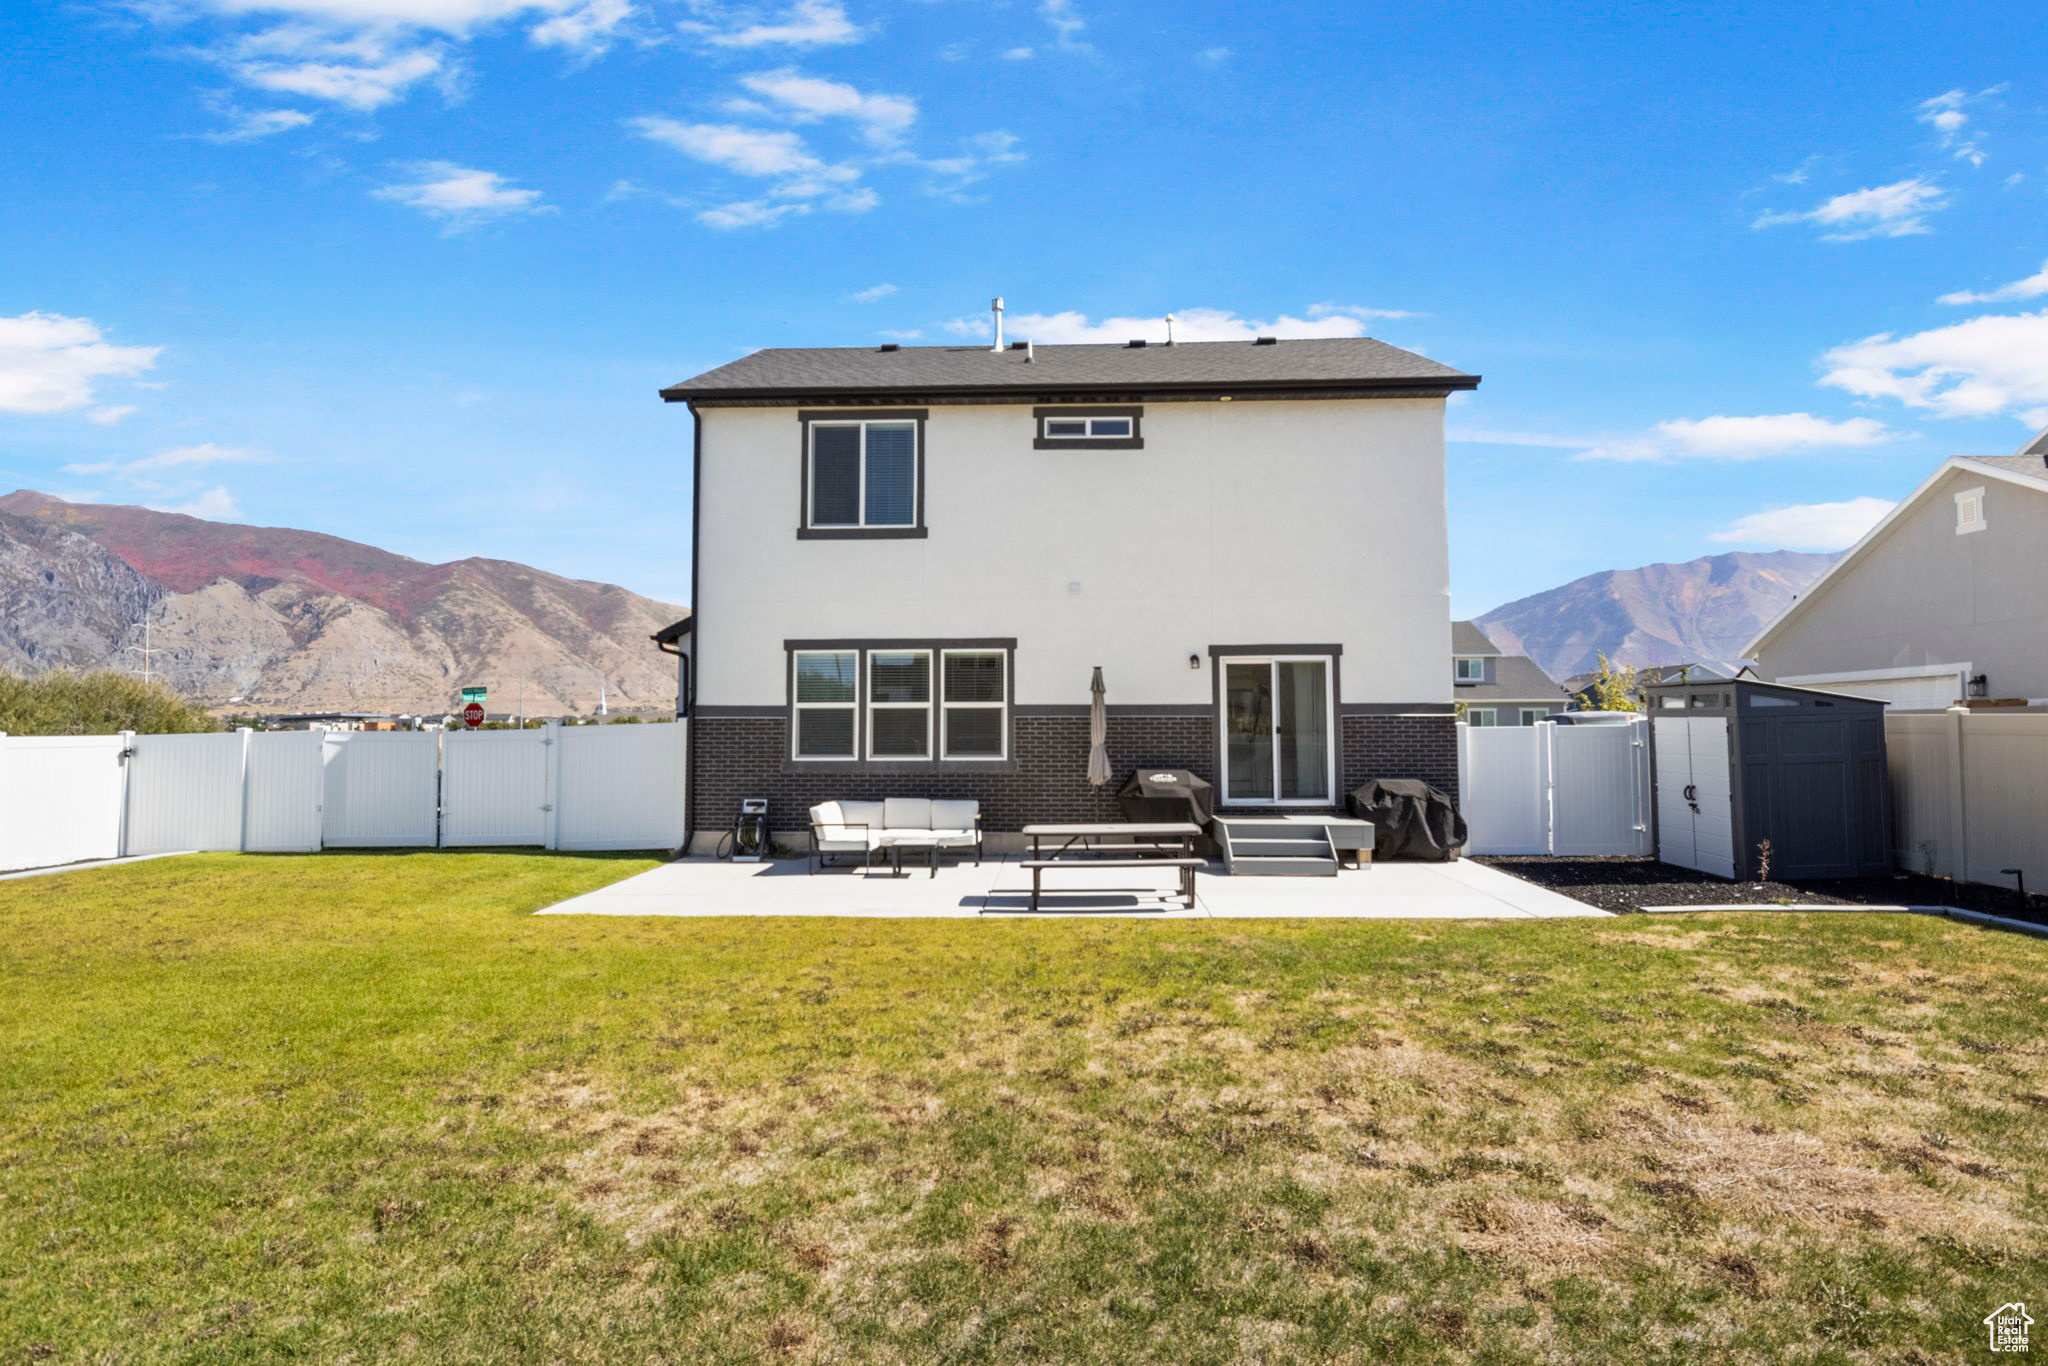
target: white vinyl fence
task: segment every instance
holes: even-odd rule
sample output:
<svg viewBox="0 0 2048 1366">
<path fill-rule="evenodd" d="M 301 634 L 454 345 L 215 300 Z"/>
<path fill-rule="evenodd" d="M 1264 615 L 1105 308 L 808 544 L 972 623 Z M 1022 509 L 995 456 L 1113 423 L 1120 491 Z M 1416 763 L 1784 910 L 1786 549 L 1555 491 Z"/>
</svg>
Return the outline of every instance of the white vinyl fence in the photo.
<svg viewBox="0 0 2048 1366">
<path fill-rule="evenodd" d="M 2015 882 L 2004 870 L 2022 869 L 2032 892 L 2048 888 L 2048 715 L 1956 709 L 1941 713 L 1903 713 L 1885 718 L 1888 766 L 1892 785 L 1895 859 L 1901 869 L 2010 888 Z"/>
<path fill-rule="evenodd" d="M 1653 849 L 1649 810 L 1651 773 L 1642 720 L 1619 725 L 1569 726 L 1547 723 L 1524 727 L 1457 727 L 1461 810 L 1468 824 L 1468 854 L 1649 855 Z"/>
<path fill-rule="evenodd" d="M 228 734 L 0 738 L 0 872 L 132 855 L 180 851 L 311 852 L 322 848 L 528 846 L 584 850 L 682 847 L 687 722 L 669 724 L 489 732 L 236 732 Z"/>
</svg>

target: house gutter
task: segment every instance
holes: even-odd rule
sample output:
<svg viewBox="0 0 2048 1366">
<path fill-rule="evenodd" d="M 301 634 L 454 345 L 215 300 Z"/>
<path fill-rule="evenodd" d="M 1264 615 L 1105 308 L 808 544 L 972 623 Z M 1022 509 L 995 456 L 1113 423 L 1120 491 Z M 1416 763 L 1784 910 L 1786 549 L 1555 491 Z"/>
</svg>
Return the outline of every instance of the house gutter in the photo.
<svg viewBox="0 0 2048 1366">
<path fill-rule="evenodd" d="M 660 391 L 666 402 L 770 401 L 777 404 L 793 404 L 824 396 L 843 396 L 898 403 L 927 399 L 996 400 L 1012 402 L 1085 401 L 1101 398 L 1164 396 L 1195 398 L 1250 397 L 1336 397 L 1382 393 L 1440 394 L 1448 391 L 1477 389 L 1480 375 L 1452 374 L 1441 376 L 1315 381 L 1213 381 L 1111 385 L 1085 384 L 923 386 L 893 389 L 870 386 L 825 386 L 694 389 L 676 387 Z"/>
</svg>

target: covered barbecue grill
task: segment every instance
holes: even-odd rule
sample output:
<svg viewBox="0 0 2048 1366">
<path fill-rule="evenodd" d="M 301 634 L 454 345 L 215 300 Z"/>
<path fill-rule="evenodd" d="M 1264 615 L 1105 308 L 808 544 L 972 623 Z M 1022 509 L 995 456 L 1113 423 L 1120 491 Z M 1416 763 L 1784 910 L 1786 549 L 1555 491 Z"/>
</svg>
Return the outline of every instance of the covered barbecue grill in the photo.
<svg viewBox="0 0 2048 1366">
<path fill-rule="evenodd" d="M 1123 817 L 1131 822 L 1186 822 L 1207 828 L 1215 812 L 1215 791 L 1213 785 L 1187 769 L 1140 768 L 1122 785 L 1117 798 Z"/>
</svg>

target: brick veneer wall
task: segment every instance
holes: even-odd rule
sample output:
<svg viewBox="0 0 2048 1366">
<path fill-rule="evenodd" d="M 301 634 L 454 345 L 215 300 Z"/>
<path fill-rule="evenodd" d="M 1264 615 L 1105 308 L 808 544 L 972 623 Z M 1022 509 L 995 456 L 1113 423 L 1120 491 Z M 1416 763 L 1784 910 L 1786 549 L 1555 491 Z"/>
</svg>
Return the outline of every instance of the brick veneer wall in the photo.
<svg viewBox="0 0 2048 1366">
<path fill-rule="evenodd" d="M 1014 718 L 1018 768 L 1010 772 L 848 775 L 843 773 L 784 772 L 788 725 L 782 717 L 697 717 L 692 723 L 695 824 L 699 833 L 728 830 L 742 797 L 767 797 L 773 831 L 802 832 L 810 806 L 831 799 L 877 799 L 893 795 L 978 799 L 987 831 L 1014 831 L 1029 823 L 1120 820 L 1115 794 L 1125 777 L 1139 767 L 1182 768 L 1217 784 L 1215 721 L 1211 716 L 1110 716 L 1106 739 L 1117 777 L 1100 789 L 1085 783 L 1089 728 L 1084 716 L 1022 716 Z M 1457 798 L 1455 719 L 1449 715 L 1340 717 L 1340 797 L 1372 777 L 1420 778 Z M 1223 808 L 1228 814 L 1256 810 Z"/>
</svg>

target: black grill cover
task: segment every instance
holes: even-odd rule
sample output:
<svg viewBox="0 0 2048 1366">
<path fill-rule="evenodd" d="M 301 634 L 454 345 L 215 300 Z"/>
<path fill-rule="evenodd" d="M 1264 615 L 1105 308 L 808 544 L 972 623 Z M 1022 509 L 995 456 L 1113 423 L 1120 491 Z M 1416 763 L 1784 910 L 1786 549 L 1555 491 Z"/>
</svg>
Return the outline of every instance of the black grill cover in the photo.
<svg viewBox="0 0 2048 1366">
<path fill-rule="evenodd" d="M 1134 822 L 1189 822 L 1206 828 L 1214 815 L 1215 795 L 1213 785 L 1190 771 L 1160 768 L 1139 768 L 1119 790 L 1117 801 L 1125 819 Z"/>
<path fill-rule="evenodd" d="M 1421 780 L 1370 780 L 1348 795 L 1348 806 L 1354 816 L 1372 823 L 1375 828 L 1374 858 L 1404 858 L 1422 861 L 1451 861 L 1467 840 L 1467 825 L 1449 797 Z"/>
</svg>

